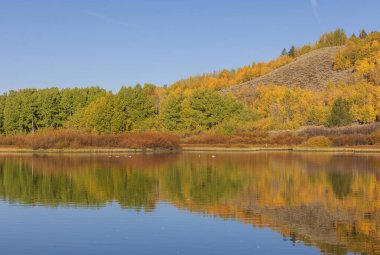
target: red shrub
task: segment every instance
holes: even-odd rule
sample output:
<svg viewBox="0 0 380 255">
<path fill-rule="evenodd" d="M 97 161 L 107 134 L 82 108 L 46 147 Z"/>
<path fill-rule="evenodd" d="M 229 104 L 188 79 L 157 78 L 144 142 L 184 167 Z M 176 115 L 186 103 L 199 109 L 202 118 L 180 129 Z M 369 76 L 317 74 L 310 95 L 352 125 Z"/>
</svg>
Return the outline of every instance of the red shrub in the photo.
<svg viewBox="0 0 380 255">
<path fill-rule="evenodd" d="M 179 139 L 177 136 L 170 134 L 158 132 L 141 132 L 117 134 L 91 134 L 77 131 L 61 129 L 63 130 L 45 130 L 34 133 L 35 134 L 22 135 L 4 136 L 0 137 L 0 145 L 13 146 L 37 149 L 52 149 L 75 148 L 97 147 L 108 148 L 122 148 L 145 149 L 151 148 L 154 149 L 160 148 L 165 149 L 179 149 Z"/>
<path fill-rule="evenodd" d="M 334 145 L 337 146 L 351 146 L 364 145 L 368 145 L 370 144 L 370 140 L 368 136 L 369 135 L 359 134 L 356 134 L 352 135 L 346 135 L 332 136 L 331 139 Z"/>
<path fill-rule="evenodd" d="M 268 142 L 268 144 L 285 145 L 297 145 L 302 143 L 305 139 L 302 137 L 297 135 L 293 132 L 281 132 L 281 133 L 274 135 L 271 138 Z"/>
</svg>

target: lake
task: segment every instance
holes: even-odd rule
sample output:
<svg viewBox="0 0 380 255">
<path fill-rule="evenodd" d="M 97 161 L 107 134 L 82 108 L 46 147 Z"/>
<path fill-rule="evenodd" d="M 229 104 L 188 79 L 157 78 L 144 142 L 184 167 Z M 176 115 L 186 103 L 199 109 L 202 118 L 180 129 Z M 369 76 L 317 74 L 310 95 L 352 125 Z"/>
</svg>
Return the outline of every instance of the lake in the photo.
<svg viewBox="0 0 380 255">
<path fill-rule="evenodd" d="M 345 254 L 356 253 L 371 254 L 380 253 L 380 154 L 343 154 L 321 153 L 261 152 L 257 153 L 194 153 L 119 155 L 0 155 L 0 242 L 2 254 L 322 254 Z"/>
</svg>

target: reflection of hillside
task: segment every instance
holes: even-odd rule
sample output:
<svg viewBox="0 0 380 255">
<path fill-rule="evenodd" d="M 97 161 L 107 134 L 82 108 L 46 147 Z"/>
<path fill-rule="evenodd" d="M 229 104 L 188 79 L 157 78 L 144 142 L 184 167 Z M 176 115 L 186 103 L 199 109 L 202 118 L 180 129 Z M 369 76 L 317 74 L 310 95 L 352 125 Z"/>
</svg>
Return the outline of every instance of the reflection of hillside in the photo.
<svg viewBox="0 0 380 255">
<path fill-rule="evenodd" d="M 369 155 L 356 156 L 352 155 L 273 153 L 241 154 L 218 154 L 215 159 L 206 154 L 187 154 L 165 155 L 133 155 L 133 157 L 83 156 L 66 157 L 62 156 L 0 156 L 0 197 L 8 201 L 53 206 L 61 205 L 90 206 L 99 206 L 115 200 L 123 207 L 152 210 L 158 200 L 167 201 L 185 210 L 226 218 L 236 219 L 258 227 L 270 227 L 292 240 L 301 240 L 307 244 L 317 245 L 323 252 L 344 253 L 351 251 L 372 253 L 380 250 L 380 169 L 380 157 Z"/>
</svg>

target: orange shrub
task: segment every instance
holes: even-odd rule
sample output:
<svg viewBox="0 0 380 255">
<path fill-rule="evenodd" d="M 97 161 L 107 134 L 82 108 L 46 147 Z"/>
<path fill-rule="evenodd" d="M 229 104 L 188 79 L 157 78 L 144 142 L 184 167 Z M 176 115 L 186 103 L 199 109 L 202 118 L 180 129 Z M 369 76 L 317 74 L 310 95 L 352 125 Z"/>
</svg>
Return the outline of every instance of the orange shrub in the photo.
<svg viewBox="0 0 380 255">
<path fill-rule="evenodd" d="M 264 144 L 268 142 L 268 134 L 265 132 L 256 132 L 252 133 L 244 133 L 236 135 L 211 134 L 209 133 L 201 134 L 193 136 L 183 139 L 182 143 L 189 144 Z"/>
<path fill-rule="evenodd" d="M 292 132 L 282 132 L 278 134 L 271 137 L 271 138 L 268 142 L 269 144 L 284 145 L 296 145 L 301 144 L 304 140 L 304 138 L 295 134 Z"/>
<path fill-rule="evenodd" d="M 350 146 L 363 145 L 367 145 L 371 144 L 370 140 L 368 135 L 360 134 L 352 134 L 350 135 L 346 135 L 332 136 L 331 139 L 334 145 L 337 146 Z"/>
<path fill-rule="evenodd" d="M 8 136 L 0 135 L 0 146 L 16 146 L 18 147 L 25 143 L 25 136 L 18 135 Z"/>
<path fill-rule="evenodd" d="M 302 146 L 307 147 L 330 147 L 333 145 L 331 141 L 328 137 L 322 136 L 315 136 L 310 138 L 302 144 Z"/>
<path fill-rule="evenodd" d="M 369 137 L 370 142 L 375 145 L 376 144 L 380 144 L 380 131 L 379 131 L 372 133 Z"/>
<path fill-rule="evenodd" d="M 52 149 L 75 148 L 97 147 L 112 148 L 122 148 L 145 149 L 149 148 L 156 149 L 176 149 L 180 148 L 178 136 L 171 134 L 159 132 L 140 132 L 116 134 L 91 134 L 77 131 L 61 129 L 63 130 L 44 130 L 32 134 L 17 136 L 6 136 L 0 137 L 0 145 L 37 149 Z"/>
</svg>

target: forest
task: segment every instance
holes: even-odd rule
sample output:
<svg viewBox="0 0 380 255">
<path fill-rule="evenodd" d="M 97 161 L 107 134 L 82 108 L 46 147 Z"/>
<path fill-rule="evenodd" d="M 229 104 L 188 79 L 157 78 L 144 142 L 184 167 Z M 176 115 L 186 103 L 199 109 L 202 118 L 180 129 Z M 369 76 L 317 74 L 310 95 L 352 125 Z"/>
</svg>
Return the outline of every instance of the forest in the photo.
<svg viewBox="0 0 380 255">
<path fill-rule="evenodd" d="M 264 63 L 254 63 L 237 69 L 221 71 L 194 76 L 179 81 L 167 87 L 148 84 L 122 87 L 115 94 L 99 87 L 77 88 L 69 88 L 25 89 L 8 92 L 0 96 L 0 145 L 13 145 L 22 144 L 20 136 L 37 134 L 43 132 L 58 133 L 68 129 L 73 133 L 97 136 L 106 135 L 115 135 L 144 132 L 155 132 L 179 137 L 183 143 L 195 141 L 195 137 L 222 138 L 218 143 L 228 143 L 231 138 L 240 137 L 239 144 L 253 139 L 242 139 L 241 137 L 264 137 L 265 143 L 281 143 L 280 135 L 268 138 L 272 134 L 290 132 L 294 136 L 299 136 L 299 132 L 294 132 L 301 128 L 313 126 L 323 130 L 355 125 L 364 126 L 371 125 L 373 133 L 359 141 L 349 142 L 345 145 L 375 144 L 369 136 L 375 137 L 380 128 L 375 124 L 380 118 L 380 32 L 367 32 L 363 30 L 357 35 L 347 36 L 341 28 L 337 30 L 323 34 L 317 42 L 299 47 L 292 46 L 283 50 L 277 59 Z M 333 70 L 352 70 L 355 79 L 345 84 L 329 84 L 321 90 L 314 90 L 284 85 L 257 85 L 248 93 L 247 84 L 234 93 L 226 92 L 226 88 L 255 79 L 294 61 L 299 57 L 317 49 L 345 45 L 334 58 Z M 288 142 L 298 144 L 306 141 L 308 135 Z M 200 139 L 199 143 L 213 143 L 211 139 Z M 16 143 L 12 137 L 19 139 Z"/>
</svg>

